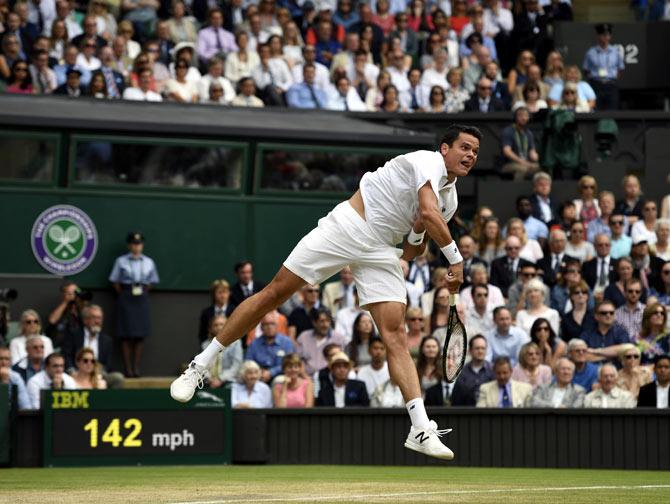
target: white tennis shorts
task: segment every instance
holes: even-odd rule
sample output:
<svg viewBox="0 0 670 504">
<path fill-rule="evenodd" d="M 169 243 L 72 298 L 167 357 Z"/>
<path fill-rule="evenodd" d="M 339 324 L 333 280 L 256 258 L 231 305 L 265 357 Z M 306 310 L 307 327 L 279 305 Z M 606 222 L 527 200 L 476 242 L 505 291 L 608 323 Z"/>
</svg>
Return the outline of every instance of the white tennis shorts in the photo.
<svg viewBox="0 0 670 504">
<path fill-rule="evenodd" d="M 356 284 L 361 306 L 379 302 L 392 301 L 406 303 L 406 286 L 399 260 L 402 250 L 383 242 L 375 236 L 367 223 L 346 200 L 337 206 L 326 216 L 320 219 L 317 226 L 299 242 L 285 261 L 284 266 L 310 284 L 319 284 L 338 272 L 346 265 L 350 265 Z"/>
</svg>

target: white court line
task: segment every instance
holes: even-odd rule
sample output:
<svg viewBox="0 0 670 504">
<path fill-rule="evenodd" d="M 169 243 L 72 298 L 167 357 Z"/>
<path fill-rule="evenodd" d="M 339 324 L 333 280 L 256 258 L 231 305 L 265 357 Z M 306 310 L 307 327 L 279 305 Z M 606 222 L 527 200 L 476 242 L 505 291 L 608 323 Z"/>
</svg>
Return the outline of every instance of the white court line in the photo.
<svg viewBox="0 0 670 504">
<path fill-rule="evenodd" d="M 374 498 L 379 499 L 403 497 L 413 497 L 439 495 L 495 494 L 500 493 L 542 492 L 553 492 L 587 490 L 643 490 L 670 489 L 670 485 L 603 485 L 599 486 L 563 487 L 531 488 L 518 488 L 475 490 L 459 490 L 416 492 L 346 495 L 316 496 L 310 496 L 275 498 L 254 498 L 254 502 L 260 503 L 271 502 L 302 502 L 331 501 Z M 202 501 L 193 501 L 175 502 L 169 504 L 227 504 L 245 502 L 249 502 L 249 497 L 242 498 Z"/>
</svg>

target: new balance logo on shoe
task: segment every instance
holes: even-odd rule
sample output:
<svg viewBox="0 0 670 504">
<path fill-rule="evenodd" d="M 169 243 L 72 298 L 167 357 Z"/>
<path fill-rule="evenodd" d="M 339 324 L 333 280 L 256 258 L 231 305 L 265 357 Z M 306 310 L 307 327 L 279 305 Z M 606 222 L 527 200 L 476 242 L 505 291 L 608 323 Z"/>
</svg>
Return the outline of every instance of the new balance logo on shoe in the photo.
<svg viewBox="0 0 670 504">
<path fill-rule="evenodd" d="M 421 444 L 425 441 L 429 439 L 429 436 L 425 436 L 424 434 L 426 434 L 423 432 L 421 432 L 415 436 L 415 439 L 419 439 L 419 441 Z"/>
</svg>

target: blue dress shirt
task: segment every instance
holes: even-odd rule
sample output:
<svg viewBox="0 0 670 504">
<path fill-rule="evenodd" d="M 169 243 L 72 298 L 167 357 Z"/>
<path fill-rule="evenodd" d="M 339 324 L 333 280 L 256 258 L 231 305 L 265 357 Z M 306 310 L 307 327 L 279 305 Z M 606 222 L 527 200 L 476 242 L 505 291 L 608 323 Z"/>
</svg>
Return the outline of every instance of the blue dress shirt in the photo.
<svg viewBox="0 0 670 504">
<path fill-rule="evenodd" d="M 295 351 L 292 340 L 288 336 L 278 333 L 271 344 L 268 344 L 266 336 L 262 336 L 255 339 L 248 348 L 245 359 L 255 361 L 261 368 L 269 370 L 273 378 L 282 372 L 282 361 L 285 356 Z"/>
<path fill-rule="evenodd" d="M 325 92 L 313 85 L 311 87 L 311 91 L 309 85 L 304 82 L 290 86 L 286 96 L 289 107 L 293 108 L 310 109 L 325 108 L 328 102 Z"/>
<path fill-rule="evenodd" d="M 609 45 L 605 48 L 598 46 L 594 46 L 587 50 L 582 67 L 587 72 L 590 79 L 601 81 L 611 81 L 617 79 L 619 71 L 624 69 L 624 61 L 618 46 Z"/>
</svg>

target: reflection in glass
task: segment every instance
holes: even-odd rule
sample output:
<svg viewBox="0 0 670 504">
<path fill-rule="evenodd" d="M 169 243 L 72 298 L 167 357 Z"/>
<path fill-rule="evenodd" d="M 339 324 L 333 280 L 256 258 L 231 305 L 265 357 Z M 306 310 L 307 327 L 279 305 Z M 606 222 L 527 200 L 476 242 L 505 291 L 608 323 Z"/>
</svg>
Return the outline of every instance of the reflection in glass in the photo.
<svg viewBox="0 0 670 504">
<path fill-rule="evenodd" d="M 240 188 L 244 157 L 243 149 L 209 145 L 197 146 L 138 144 L 103 141 L 79 141 L 76 145 L 75 170 L 77 182 L 96 184 L 132 184 L 146 186 L 201 188 Z"/>
<path fill-rule="evenodd" d="M 357 189 L 361 177 L 368 171 L 374 171 L 396 154 L 390 153 L 331 152 L 317 151 L 307 152 L 284 150 L 263 150 L 261 186 L 262 189 L 300 191 L 353 192 Z"/>
<path fill-rule="evenodd" d="M 56 148 L 56 140 L 24 138 L 0 137 L 0 152 L 6 153 L 0 163 L 0 179 L 10 179 L 32 181 L 51 181 L 53 172 Z"/>
</svg>

